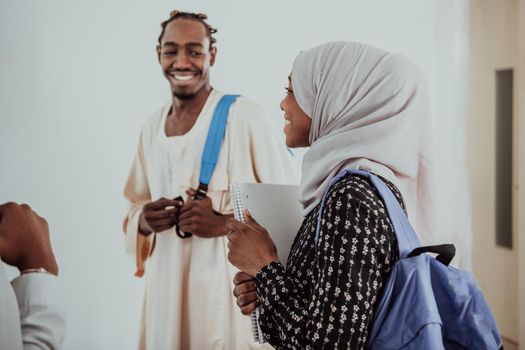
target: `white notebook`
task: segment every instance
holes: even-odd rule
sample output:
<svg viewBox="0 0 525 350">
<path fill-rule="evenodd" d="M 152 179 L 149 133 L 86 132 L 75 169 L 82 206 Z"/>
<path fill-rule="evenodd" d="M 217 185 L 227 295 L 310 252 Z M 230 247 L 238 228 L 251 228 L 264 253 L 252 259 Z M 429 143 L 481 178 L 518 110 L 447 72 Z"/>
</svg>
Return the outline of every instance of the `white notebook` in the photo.
<svg viewBox="0 0 525 350">
<path fill-rule="evenodd" d="M 279 259 L 282 264 L 286 266 L 289 253 L 295 237 L 300 227 L 303 220 L 302 207 L 299 201 L 298 192 L 298 186 L 292 185 L 258 184 L 248 183 L 234 183 L 230 186 L 231 200 L 235 218 L 244 223 L 243 209 L 247 208 L 258 223 L 268 231 L 277 248 Z M 259 326 L 258 319 L 258 310 L 257 308 L 251 316 L 254 341 L 261 343 L 265 342 L 264 338 Z"/>
</svg>

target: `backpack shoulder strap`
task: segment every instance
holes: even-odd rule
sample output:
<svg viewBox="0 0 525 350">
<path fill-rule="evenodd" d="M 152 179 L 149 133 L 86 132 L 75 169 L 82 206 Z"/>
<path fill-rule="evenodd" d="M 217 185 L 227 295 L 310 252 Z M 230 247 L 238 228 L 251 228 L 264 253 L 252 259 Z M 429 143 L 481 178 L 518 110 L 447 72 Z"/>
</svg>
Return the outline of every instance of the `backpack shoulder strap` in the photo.
<svg viewBox="0 0 525 350">
<path fill-rule="evenodd" d="M 199 180 L 199 186 L 197 190 L 196 199 L 203 199 L 206 195 L 208 189 L 208 185 L 214 172 L 224 137 L 230 107 L 236 100 L 239 95 L 223 95 L 217 105 L 214 112 L 207 135 L 206 141 L 201 159 L 201 164 Z"/>
<path fill-rule="evenodd" d="M 348 174 L 353 174 L 360 175 L 369 179 L 373 185 L 378 191 L 385 204 L 388 215 L 393 225 L 398 243 L 400 258 L 405 258 L 416 248 L 422 246 L 414 230 L 401 206 L 394 195 L 382 180 L 375 175 L 367 171 L 355 169 L 345 169 L 337 174 L 330 182 L 323 195 L 317 221 L 315 242 L 317 243 L 319 239 L 322 216 L 326 202 L 328 193 L 335 183 Z"/>
</svg>

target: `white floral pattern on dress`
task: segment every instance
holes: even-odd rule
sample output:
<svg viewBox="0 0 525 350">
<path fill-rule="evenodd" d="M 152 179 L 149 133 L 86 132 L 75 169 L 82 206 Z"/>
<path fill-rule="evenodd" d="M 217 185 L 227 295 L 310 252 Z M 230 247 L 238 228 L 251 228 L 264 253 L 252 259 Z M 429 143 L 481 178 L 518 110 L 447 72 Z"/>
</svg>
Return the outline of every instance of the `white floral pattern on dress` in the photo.
<svg viewBox="0 0 525 350">
<path fill-rule="evenodd" d="M 357 175 L 348 175 L 336 183 L 329 192 L 322 218 L 320 236 L 316 250 L 315 235 L 319 205 L 305 218 L 292 246 L 286 271 L 281 263 L 271 263 L 256 274 L 256 279 L 261 328 L 268 342 L 278 349 L 364 349 L 379 296 L 393 266 L 398 259 L 398 250 L 394 230 L 380 196 L 369 180 Z M 383 179 L 402 205 L 403 201 L 399 192 L 391 183 Z"/>
</svg>

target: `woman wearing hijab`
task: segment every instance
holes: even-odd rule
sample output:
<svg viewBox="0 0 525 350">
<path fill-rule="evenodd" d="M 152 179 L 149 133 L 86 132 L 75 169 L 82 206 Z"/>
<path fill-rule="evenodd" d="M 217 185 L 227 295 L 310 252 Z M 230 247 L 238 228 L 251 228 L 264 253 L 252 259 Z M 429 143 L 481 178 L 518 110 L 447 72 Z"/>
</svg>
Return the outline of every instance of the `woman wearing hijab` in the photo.
<svg viewBox="0 0 525 350">
<path fill-rule="evenodd" d="M 305 218 L 292 246 L 286 267 L 278 259 L 275 246 L 268 233 L 246 211 L 247 225 L 234 220 L 229 221 L 229 261 L 241 271 L 234 278 L 236 301 L 244 314 L 249 314 L 258 306 L 260 326 L 266 340 L 277 349 L 322 349 L 364 348 L 382 289 L 399 254 L 393 227 L 380 196 L 368 179 L 354 174 L 343 177 L 329 190 L 321 221 L 319 240 L 315 242 L 316 228 L 321 199 L 331 179 L 343 169 L 361 169 L 379 175 L 391 190 L 408 214 L 424 242 L 428 240 L 427 233 L 432 221 L 431 186 L 431 128 L 426 89 L 421 72 L 404 57 L 362 44 L 349 42 L 335 42 L 324 44 L 300 53 L 293 64 L 286 96 L 280 104 L 284 112 L 286 141 L 289 147 L 310 147 L 303 160 L 300 194 Z"/>
</svg>

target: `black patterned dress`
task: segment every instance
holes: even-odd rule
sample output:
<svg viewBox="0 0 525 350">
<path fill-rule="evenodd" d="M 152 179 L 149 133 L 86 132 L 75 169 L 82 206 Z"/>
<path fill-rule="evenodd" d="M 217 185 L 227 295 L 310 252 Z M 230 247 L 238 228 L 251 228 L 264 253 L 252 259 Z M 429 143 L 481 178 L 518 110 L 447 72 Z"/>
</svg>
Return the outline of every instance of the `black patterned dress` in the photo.
<svg viewBox="0 0 525 350">
<path fill-rule="evenodd" d="M 319 205 L 305 218 L 293 244 L 286 269 L 281 263 L 271 263 L 258 272 L 256 279 L 261 328 L 268 342 L 278 349 L 360 349 L 364 348 L 374 314 L 382 289 L 399 254 L 393 227 L 378 193 L 368 179 L 357 175 L 347 175 L 335 184 L 329 192 L 323 214 L 319 242 L 316 250 L 315 235 Z M 395 195 L 403 207 L 400 193 L 390 182 L 384 181 Z"/>
</svg>

